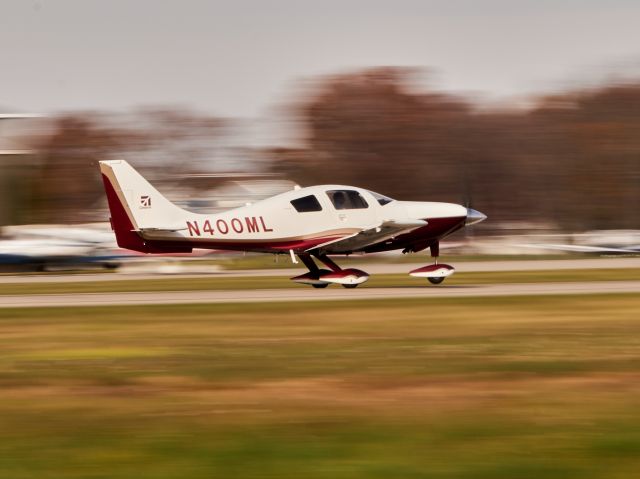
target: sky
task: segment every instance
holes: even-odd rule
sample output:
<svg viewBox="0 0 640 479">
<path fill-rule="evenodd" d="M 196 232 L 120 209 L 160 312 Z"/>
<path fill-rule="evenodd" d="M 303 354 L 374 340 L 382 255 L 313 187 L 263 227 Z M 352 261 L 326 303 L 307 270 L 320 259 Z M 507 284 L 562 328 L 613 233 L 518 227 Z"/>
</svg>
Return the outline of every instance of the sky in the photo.
<svg viewBox="0 0 640 479">
<path fill-rule="evenodd" d="M 602 78 L 610 68 L 640 64 L 640 0 L 384 0 L 232 0 L 228 1 L 110 0 L 0 0 L 0 111 L 47 113 L 72 110 L 101 109 L 120 111 L 147 105 L 179 105 L 226 117 L 258 118 L 291 99 L 297 87 L 313 77 L 384 65 L 432 68 L 427 80 L 431 87 L 489 98 L 504 98 L 563 88 L 568 83 Z"/>
</svg>

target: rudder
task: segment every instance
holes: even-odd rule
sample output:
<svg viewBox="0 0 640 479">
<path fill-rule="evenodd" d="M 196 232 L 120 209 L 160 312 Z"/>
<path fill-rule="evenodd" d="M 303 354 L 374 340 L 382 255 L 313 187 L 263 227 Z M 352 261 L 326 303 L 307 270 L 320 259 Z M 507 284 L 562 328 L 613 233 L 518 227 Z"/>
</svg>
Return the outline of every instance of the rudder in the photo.
<svg viewBox="0 0 640 479">
<path fill-rule="evenodd" d="M 187 216 L 188 212 L 173 204 L 161 194 L 125 160 L 100 161 L 100 167 L 111 215 L 111 224 L 120 247 L 143 252 L 155 252 L 138 233 L 144 229 L 168 229 L 173 228 Z"/>
</svg>

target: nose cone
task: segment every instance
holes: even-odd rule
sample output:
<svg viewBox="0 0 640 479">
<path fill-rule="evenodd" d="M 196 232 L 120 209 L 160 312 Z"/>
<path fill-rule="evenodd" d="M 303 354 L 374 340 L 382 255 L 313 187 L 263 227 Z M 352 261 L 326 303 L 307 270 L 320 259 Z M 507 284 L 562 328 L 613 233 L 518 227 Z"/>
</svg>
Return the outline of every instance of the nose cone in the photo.
<svg viewBox="0 0 640 479">
<path fill-rule="evenodd" d="M 465 223 L 465 226 L 469 226 L 483 221 L 487 218 L 487 216 L 480 212 L 476 210 L 469 208 L 467 208 L 467 215 Z"/>
</svg>

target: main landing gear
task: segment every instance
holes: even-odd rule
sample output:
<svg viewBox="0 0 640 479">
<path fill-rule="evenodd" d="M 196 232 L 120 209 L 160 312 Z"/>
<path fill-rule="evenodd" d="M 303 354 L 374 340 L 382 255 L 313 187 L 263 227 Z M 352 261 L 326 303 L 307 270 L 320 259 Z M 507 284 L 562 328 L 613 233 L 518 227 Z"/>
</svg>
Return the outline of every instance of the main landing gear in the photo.
<svg viewBox="0 0 640 479">
<path fill-rule="evenodd" d="M 368 273 L 354 268 L 342 269 L 326 255 L 318 255 L 315 257 L 330 269 L 319 269 L 310 254 L 299 254 L 298 256 L 309 270 L 308 273 L 291 278 L 292 281 L 303 284 L 308 284 L 315 288 L 324 288 L 331 284 L 339 284 L 346 288 L 355 288 L 369 279 Z"/>
<path fill-rule="evenodd" d="M 310 253 L 301 253 L 297 255 L 309 270 L 307 273 L 291 278 L 291 280 L 298 283 L 310 285 L 315 288 L 325 288 L 330 284 L 339 284 L 346 288 L 355 288 L 369 279 L 368 273 L 354 268 L 342 269 L 325 254 L 320 254 L 314 255 L 316 259 L 323 263 L 328 269 L 318 267 Z M 433 264 L 416 269 L 409 272 L 410 276 L 425 278 L 432 284 L 436 285 L 440 284 L 448 277 L 452 275 L 455 271 L 454 267 L 446 264 L 438 263 L 439 249 L 439 243 L 437 242 L 430 246 L 431 256 L 435 259 Z M 414 250 L 407 249 L 405 252 Z M 291 252 L 292 258 L 295 253 Z"/>
<path fill-rule="evenodd" d="M 423 267 L 410 271 L 409 275 L 416 277 L 425 277 L 432 284 L 437 285 L 442 283 L 444 279 L 453 274 L 455 270 L 452 266 L 445 264 L 438 264 L 439 248 L 439 243 L 437 242 L 430 246 L 431 255 L 434 259 L 434 264 Z"/>
</svg>

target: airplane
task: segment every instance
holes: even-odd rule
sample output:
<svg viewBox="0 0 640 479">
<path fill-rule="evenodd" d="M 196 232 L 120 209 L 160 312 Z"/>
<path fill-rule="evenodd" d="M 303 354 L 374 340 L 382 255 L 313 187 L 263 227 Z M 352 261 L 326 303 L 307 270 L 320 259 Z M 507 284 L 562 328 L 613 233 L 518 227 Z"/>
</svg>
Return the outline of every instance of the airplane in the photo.
<svg viewBox="0 0 640 479">
<path fill-rule="evenodd" d="M 401 249 L 404 253 L 420 251 L 429 248 L 435 263 L 409 272 L 412 276 L 425 278 L 433 284 L 439 284 L 454 272 L 453 266 L 438 263 L 440 240 L 458 230 L 485 220 L 486 216 L 478 211 L 451 203 L 399 201 L 362 188 L 339 185 L 325 185 L 297 188 L 244 206 L 213 214 L 198 214 L 187 211 L 170 202 L 125 160 L 99 161 L 111 217 L 110 221 L 119 247 L 146 253 L 189 253 L 198 248 L 281 254 L 289 254 L 293 263 L 299 258 L 308 269 L 307 273 L 291 278 L 295 282 L 322 289 L 332 283 L 353 289 L 369 279 L 368 273 L 354 268 L 341 269 L 328 255 L 379 252 Z M 315 260 L 327 267 L 320 268 Z"/>
<path fill-rule="evenodd" d="M 166 268 L 168 261 L 181 262 L 198 259 L 217 252 L 202 249 L 196 253 L 173 253 L 154 255 L 150 258 L 142 252 L 120 249 L 117 245 L 108 223 L 75 226 L 65 225 L 17 225 L 1 227 L 0 240 L 0 271 L 64 271 L 92 269 L 98 267 L 108 270 L 116 270 L 124 264 L 155 262 L 161 260 L 162 264 L 158 263 L 158 271 L 175 271 L 177 266 Z"/>
<path fill-rule="evenodd" d="M 49 269 L 76 269 L 81 266 L 100 266 L 107 269 L 116 269 L 120 264 L 121 259 L 131 255 L 117 249 L 111 232 L 93 227 L 75 227 L 52 225 L 43 226 L 39 225 L 4 226 L 3 231 L 4 236 L 0 240 L 0 269 L 6 270 L 23 269 L 32 269 L 36 271 L 45 271 Z"/>
</svg>

